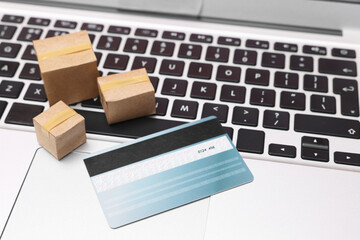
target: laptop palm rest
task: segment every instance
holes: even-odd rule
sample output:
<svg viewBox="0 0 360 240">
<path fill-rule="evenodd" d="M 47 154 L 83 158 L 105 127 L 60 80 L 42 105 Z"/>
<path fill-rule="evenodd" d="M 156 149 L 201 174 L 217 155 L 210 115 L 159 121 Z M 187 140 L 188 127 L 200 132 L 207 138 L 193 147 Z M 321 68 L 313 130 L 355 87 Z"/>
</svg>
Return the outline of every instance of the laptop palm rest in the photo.
<svg viewBox="0 0 360 240">
<path fill-rule="evenodd" d="M 358 239 L 360 235 L 359 223 L 351 219 L 360 219 L 360 177 L 359 173 L 336 170 L 263 161 L 245 160 L 254 175 L 254 181 L 250 184 L 211 197 L 205 240 L 216 239 L 333 239 Z"/>
<path fill-rule="evenodd" d="M 31 166 L 4 233 L 2 239 L 120 239 L 147 239 L 151 236 L 161 239 L 187 239 L 190 235 L 196 239 L 202 239 L 204 235 L 209 198 L 201 200 L 167 212 L 128 225 L 118 229 L 111 229 L 108 225 L 102 211 L 84 164 L 83 159 L 87 154 L 77 152 L 69 155 L 61 161 L 57 161 L 45 150 L 41 148 L 36 152 Z"/>
</svg>

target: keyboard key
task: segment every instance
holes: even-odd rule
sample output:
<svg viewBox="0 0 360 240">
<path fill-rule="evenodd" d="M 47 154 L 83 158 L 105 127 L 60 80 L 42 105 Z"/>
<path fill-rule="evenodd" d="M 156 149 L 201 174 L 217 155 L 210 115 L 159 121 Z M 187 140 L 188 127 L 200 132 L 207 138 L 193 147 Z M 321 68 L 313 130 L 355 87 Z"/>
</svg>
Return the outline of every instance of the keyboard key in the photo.
<svg viewBox="0 0 360 240">
<path fill-rule="evenodd" d="M 302 138 L 302 142 L 301 146 L 304 148 L 308 148 L 324 150 L 328 151 L 329 149 L 329 140 L 324 138 L 313 137 L 303 136 Z"/>
<path fill-rule="evenodd" d="M 246 41 L 246 47 L 252 48 L 267 49 L 269 48 L 269 43 L 268 41 L 252 40 L 251 41 L 250 39 Z"/>
<path fill-rule="evenodd" d="M 50 19 L 40 18 L 31 17 L 28 22 L 28 24 L 33 25 L 44 26 L 48 26 L 50 23 Z"/>
<path fill-rule="evenodd" d="M 25 83 L 12 81 L 3 80 L 0 84 L 0 97 L 11 98 L 18 98 Z"/>
<path fill-rule="evenodd" d="M 282 108 L 300 110 L 305 110 L 305 94 L 301 93 L 293 92 L 289 92 L 283 91 L 282 93 L 281 91 L 280 107 Z"/>
<path fill-rule="evenodd" d="M 88 23 L 83 23 L 81 27 L 81 30 L 85 30 L 90 31 L 100 32 L 102 31 L 104 26 L 102 24 Z"/>
<path fill-rule="evenodd" d="M 280 51 L 293 52 L 297 52 L 298 48 L 299 47 L 295 44 L 285 43 L 280 42 L 276 42 L 274 46 L 274 49 Z"/>
<path fill-rule="evenodd" d="M 94 52 L 95 55 L 97 60 L 97 65 L 99 65 L 102 55 L 102 53 L 100 52 Z"/>
<path fill-rule="evenodd" d="M 197 82 L 198 81 L 194 82 L 192 86 L 191 95 L 189 95 L 193 98 L 207 99 L 211 100 L 215 99 L 216 89 L 216 84 L 211 83 Z"/>
<path fill-rule="evenodd" d="M 124 50 L 126 52 L 141 53 L 145 53 L 147 47 L 148 41 L 143 39 L 140 39 L 128 38 L 125 45 Z"/>
<path fill-rule="evenodd" d="M 245 101 L 246 88 L 241 86 L 223 85 L 221 91 L 221 93 L 220 100 L 225 102 L 244 103 Z"/>
<path fill-rule="evenodd" d="M 44 108 L 43 106 L 29 104 L 17 103 L 13 103 L 13 104 L 5 120 L 5 123 L 12 124 L 29 126 L 33 126 L 33 118 L 42 112 L 43 112 Z"/>
<path fill-rule="evenodd" d="M 5 15 L 3 16 L 1 21 L 4 22 L 18 23 L 22 23 L 24 19 L 24 17 L 23 16 L 11 15 Z"/>
<path fill-rule="evenodd" d="M 305 137 L 302 137 L 302 150 L 301 156 L 303 159 L 327 162 L 329 161 L 329 143 L 328 139 L 321 138 L 317 138 L 304 136 Z"/>
<path fill-rule="evenodd" d="M 277 144 L 273 144 L 273 143 L 269 145 L 269 155 L 284 157 L 296 158 L 296 147 L 289 145 Z"/>
<path fill-rule="evenodd" d="M 358 85 L 356 80 L 334 78 L 333 81 L 333 89 L 335 94 L 340 94 L 341 102 L 341 114 L 347 116 L 351 116 L 358 117 L 359 115 L 359 108 L 358 89 Z"/>
<path fill-rule="evenodd" d="M 119 47 L 121 41 L 121 39 L 120 37 L 106 36 L 101 36 L 97 46 L 97 49 L 110 50 L 116 51 L 120 48 Z"/>
<path fill-rule="evenodd" d="M 313 59 L 312 57 L 308 57 L 302 56 L 292 55 L 290 61 L 290 68 L 291 70 L 295 70 L 311 72 L 313 71 Z"/>
<path fill-rule="evenodd" d="M 28 60 L 32 60 L 37 61 L 37 58 L 36 53 L 32 45 L 28 45 L 25 50 L 22 56 L 22 59 Z"/>
<path fill-rule="evenodd" d="M 357 76 L 357 73 L 356 62 L 352 61 L 337 60 L 333 59 L 328 59 L 320 58 L 319 61 L 319 72 L 321 73 L 325 73 L 338 75 L 351 76 Z"/>
<path fill-rule="evenodd" d="M 228 48 L 212 47 L 211 46 L 207 48 L 206 59 L 208 61 L 225 62 L 229 61 L 228 60 L 229 54 L 229 50 Z"/>
<path fill-rule="evenodd" d="M 96 36 L 94 34 L 90 34 L 88 33 L 89 38 L 92 44 L 93 44 Z"/>
<path fill-rule="evenodd" d="M 190 119 L 195 119 L 197 115 L 198 103 L 196 102 L 191 101 L 175 100 L 173 104 L 173 106 L 171 114 L 172 117 L 176 117 Z"/>
<path fill-rule="evenodd" d="M 284 68 L 285 64 L 285 55 L 283 54 L 278 54 L 274 53 L 264 52 L 262 55 L 262 65 L 263 67 L 280 68 Z"/>
<path fill-rule="evenodd" d="M 303 52 L 305 53 L 317 55 L 326 55 L 327 52 L 325 47 L 315 46 L 308 45 L 304 45 L 303 48 Z"/>
<path fill-rule="evenodd" d="M 325 76 L 318 76 L 306 74 L 305 76 L 304 74 L 304 90 L 310 91 L 321 92 L 328 92 L 328 78 Z"/>
<path fill-rule="evenodd" d="M 30 84 L 26 93 L 24 97 L 25 100 L 29 100 L 42 102 L 46 102 L 47 100 L 46 94 L 44 88 L 45 87 L 41 84 Z"/>
<path fill-rule="evenodd" d="M 226 123 L 227 121 L 228 110 L 228 106 L 219 104 L 215 104 L 205 103 L 203 107 L 202 117 L 200 118 L 204 118 L 210 116 L 216 116 L 221 123 Z"/>
<path fill-rule="evenodd" d="M 17 55 L 21 47 L 21 45 L 19 44 L 9 43 L 5 42 L 1 42 L 0 45 L 0 57 L 15 58 Z"/>
<path fill-rule="evenodd" d="M 36 64 L 26 63 L 23 68 L 20 74 L 19 78 L 24 79 L 37 80 L 41 80 L 40 70 L 38 64 Z"/>
<path fill-rule="evenodd" d="M 185 34 L 181 32 L 165 31 L 164 30 L 162 37 L 162 38 L 166 39 L 179 40 L 184 40 L 185 38 Z"/>
<path fill-rule="evenodd" d="M 185 96 L 188 83 L 184 80 L 180 80 L 176 79 L 166 78 L 164 81 L 162 91 L 161 93 L 164 95 L 183 96 Z"/>
<path fill-rule="evenodd" d="M 263 127 L 266 128 L 276 129 L 285 130 L 289 130 L 289 113 L 287 112 L 277 111 L 265 110 L 264 112 Z"/>
<path fill-rule="evenodd" d="M 232 82 L 236 83 L 240 82 L 241 68 L 237 67 L 233 67 L 224 65 L 219 65 L 217 71 L 216 80 L 221 81 Z"/>
<path fill-rule="evenodd" d="M 53 37 L 58 36 L 64 35 L 70 33 L 66 31 L 54 30 L 49 30 L 45 38 Z"/>
<path fill-rule="evenodd" d="M 360 154 L 351 153 L 343 152 L 335 152 L 334 155 L 334 162 L 340 164 L 351 165 L 356 166 L 360 166 Z"/>
<path fill-rule="evenodd" d="M 154 72 L 157 61 L 156 58 L 140 57 L 135 57 L 132 67 L 132 69 L 146 68 L 146 69 L 148 73 L 152 73 Z"/>
<path fill-rule="evenodd" d="M 335 114 L 336 112 L 336 102 L 335 97 L 329 96 L 315 95 L 311 95 L 311 111 L 316 112 L 326 113 Z"/>
<path fill-rule="evenodd" d="M 156 93 L 158 85 L 159 82 L 159 78 L 157 77 L 149 76 L 150 81 L 152 84 Z"/>
<path fill-rule="evenodd" d="M 153 55 L 168 56 L 172 56 L 174 50 L 175 44 L 171 42 L 159 41 L 154 41 L 151 51 L 152 56 Z"/>
<path fill-rule="evenodd" d="M 329 160 L 329 151 L 322 150 L 316 149 L 306 148 L 302 148 L 301 153 L 301 158 L 306 160 L 310 160 L 324 162 L 328 162 Z"/>
<path fill-rule="evenodd" d="M 251 89 L 250 104 L 255 105 L 266 106 L 273 107 L 275 104 L 275 91 L 273 90 L 263 89 L 253 88 Z"/>
<path fill-rule="evenodd" d="M 227 133 L 231 140 L 233 140 L 233 132 L 234 132 L 233 128 L 229 127 L 223 127 L 223 130 Z"/>
<path fill-rule="evenodd" d="M 138 28 L 137 30 L 136 28 L 135 34 L 136 36 L 151 37 L 156 37 L 158 33 L 158 31 L 156 30 L 150 29 Z"/>
<path fill-rule="evenodd" d="M 178 57 L 183 58 L 196 59 L 200 59 L 202 48 L 200 45 L 186 44 L 181 44 L 180 47 Z"/>
<path fill-rule="evenodd" d="M 247 152 L 261 154 L 264 152 L 264 144 L 265 134 L 263 131 L 244 129 L 239 129 L 238 134 L 237 144 L 236 146 L 239 151 L 243 152 Z"/>
<path fill-rule="evenodd" d="M 356 58 L 356 54 L 355 50 L 346 49 L 334 48 L 332 50 L 332 56 L 348 58 Z"/>
<path fill-rule="evenodd" d="M 18 27 L 13 26 L 3 25 L 0 24 L 0 39 L 11 39 L 13 36 L 17 28 Z"/>
<path fill-rule="evenodd" d="M 212 70 L 213 66 L 210 64 L 205 64 L 201 63 L 191 62 L 189 68 L 188 77 L 195 78 L 206 79 L 210 79 L 212 74 Z"/>
<path fill-rule="evenodd" d="M 156 109 L 156 115 L 165 116 L 167 111 L 167 107 L 169 102 L 169 100 L 165 98 L 157 98 L 155 99 L 156 103 L 155 105 Z"/>
<path fill-rule="evenodd" d="M 19 65 L 19 63 L 17 62 L 4 61 L 0 60 L 0 76 L 7 77 L 13 77 Z"/>
<path fill-rule="evenodd" d="M 0 101 L 0 120 L 4 112 L 7 105 L 7 102 L 5 101 Z"/>
<path fill-rule="evenodd" d="M 233 111 L 232 123 L 234 124 L 241 125 L 252 126 L 256 127 L 258 124 L 258 120 L 259 110 L 254 108 L 239 107 L 235 107 Z"/>
<path fill-rule="evenodd" d="M 93 98 L 88 100 L 83 101 L 81 104 L 82 107 L 86 107 L 99 109 L 103 109 L 102 105 L 100 101 L 100 98 L 99 97 L 95 97 L 97 98 Z"/>
<path fill-rule="evenodd" d="M 241 40 L 239 38 L 225 37 L 220 36 L 218 39 L 218 44 L 224 45 L 235 46 L 240 46 L 241 42 Z"/>
<path fill-rule="evenodd" d="M 212 43 L 213 39 L 214 38 L 210 35 L 198 34 L 191 34 L 190 39 L 190 41 L 196 42 L 211 43 Z"/>
<path fill-rule="evenodd" d="M 116 54 L 108 54 L 103 67 L 108 69 L 125 70 L 127 66 L 129 58 L 130 57 L 126 55 Z"/>
<path fill-rule="evenodd" d="M 249 68 L 246 70 L 245 83 L 250 84 L 268 86 L 269 84 L 269 78 L 270 72 L 267 70 L 253 69 Z"/>
<path fill-rule="evenodd" d="M 276 87 L 292 89 L 298 89 L 299 75 L 295 73 L 281 72 L 277 72 L 275 73 L 274 86 Z"/>
<path fill-rule="evenodd" d="M 42 29 L 36 28 L 32 28 L 24 27 L 21 31 L 17 39 L 17 40 L 21 41 L 25 41 L 32 42 L 33 40 L 37 40 L 40 39 L 41 35 L 43 31 Z"/>
<path fill-rule="evenodd" d="M 337 118 L 318 116 L 313 115 L 295 114 L 295 123 L 294 127 L 295 131 L 300 132 L 333 136 L 360 139 L 360 126 L 359 121 Z"/>
<path fill-rule="evenodd" d="M 183 73 L 184 66 L 184 62 L 183 61 L 169 60 L 164 59 L 162 62 L 160 69 L 160 74 L 177 76 L 181 76 Z"/>
<path fill-rule="evenodd" d="M 136 138 L 144 136 L 174 127 L 178 126 L 184 123 L 180 121 L 160 119 L 149 117 L 144 117 L 110 125 L 108 124 L 104 113 L 91 111 L 77 110 L 78 113 L 82 115 L 85 119 L 85 124 L 87 133 L 88 133 L 129 138 Z"/>
<path fill-rule="evenodd" d="M 252 65 L 256 65 L 257 56 L 257 52 L 255 51 L 242 50 L 236 49 L 238 50 L 235 50 L 234 58 L 233 62 L 236 64 Z"/>
<path fill-rule="evenodd" d="M 74 29 L 76 28 L 77 24 L 77 23 L 73 21 L 62 20 L 58 20 L 56 21 L 54 26 L 59 28 Z"/>
<path fill-rule="evenodd" d="M 131 29 L 129 27 L 117 26 L 111 25 L 110 27 L 109 25 L 108 33 L 122 34 L 127 35 L 129 34 Z"/>
</svg>

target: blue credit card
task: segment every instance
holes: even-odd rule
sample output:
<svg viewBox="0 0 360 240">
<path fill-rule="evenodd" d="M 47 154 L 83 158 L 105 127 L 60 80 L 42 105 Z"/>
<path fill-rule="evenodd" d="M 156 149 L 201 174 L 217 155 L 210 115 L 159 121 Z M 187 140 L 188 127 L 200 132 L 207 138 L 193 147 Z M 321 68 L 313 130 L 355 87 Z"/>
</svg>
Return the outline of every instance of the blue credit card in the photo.
<svg viewBox="0 0 360 240">
<path fill-rule="evenodd" d="M 83 160 L 85 164 L 104 213 L 111 228 L 116 228 L 212 195 L 252 181 L 253 176 L 227 134 L 222 129 L 221 125 L 215 117 L 209 117 L 198 121 L 186 124 L 144 137 L 92 155 Z"/>
</svg>

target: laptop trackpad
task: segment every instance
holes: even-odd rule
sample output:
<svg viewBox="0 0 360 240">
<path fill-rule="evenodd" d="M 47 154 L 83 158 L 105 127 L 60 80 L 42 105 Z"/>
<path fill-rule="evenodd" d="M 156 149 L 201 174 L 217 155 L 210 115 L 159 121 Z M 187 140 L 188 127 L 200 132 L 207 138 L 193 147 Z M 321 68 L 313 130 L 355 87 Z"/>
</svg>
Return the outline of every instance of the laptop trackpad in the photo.
<svg viewBox="0 0 360 240">
<path fill-rule="evenodd" d="M 43 149 L 39 149 L 35 155 L 29 172 L 3 235 L 3 239 L 121 239 L 147 239 L 152 236 L 158 239 L 187 239 L 190 235 L 197 239 L 202 239 L 204 235 L 209 198 L 201 200 L 120 228 L 115 230 L 109 227 L 99 203 L 82 159 L 87 155 L 83 153 L 73 153 L 60 161 L 55 160 L 52 156 Z"/>
<path fill-rule="evenodd" d="M 246 160 L 247 164 L 253 173 L 255 180 L 251 183 L 227 192 L 212 196 L 210 200 L 208 221 L 205 240 L 214 239 L 324 239 L 359 239 L 360 233 L 359 223 L 360 219 L 360 173 L 352 172 L 270 162 L 253 160 Z"/>
</svg>

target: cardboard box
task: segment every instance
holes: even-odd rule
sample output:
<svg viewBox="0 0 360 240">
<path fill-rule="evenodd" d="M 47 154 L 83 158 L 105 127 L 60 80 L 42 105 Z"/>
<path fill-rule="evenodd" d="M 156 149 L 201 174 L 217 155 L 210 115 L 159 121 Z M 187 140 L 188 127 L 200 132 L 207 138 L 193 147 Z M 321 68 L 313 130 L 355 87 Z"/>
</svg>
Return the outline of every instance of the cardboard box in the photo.
<svg viewBox="0 0 360 240">
<path fill-rule="evenodd" d="M 156 112 L 155 103 L 155 92 L 152 84 L 146 72 L 145 68 L 140 69 L 129 72 L 116 74 L 98 78 L 98 82 L 101 102 L 108 122 L 110 124 L 144 116 L 153 114 Z"/>
<path fill-rule="evenodd" d="M 97 80 L 96 80 L 99 75 L 97 68 L 97 60 L 92 48 L 91 42 L 86 30 L 76 33 L 39 40 L 33 41 L 34 48 L 36 52 L 43 81 L 45 90 L 50 106 L 61 100 L 68 104 L 79 102 L 88 99 L 93 98 L 98 96 Z"/>
<path fill-rule="evenodd" d="M 86 142 L 85 119 L 81 115 L 77 113 L 63 102 L 59 101 L 47 110 L 35 117 L 33 120 L 34 125 L 38 142 L 42 146 L 59 160 L 82 144 Z"/>
</svg>

